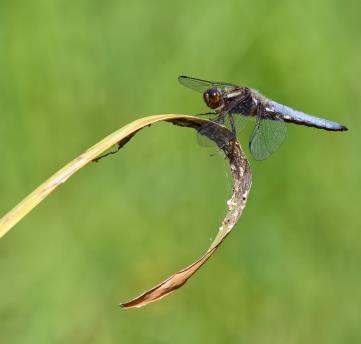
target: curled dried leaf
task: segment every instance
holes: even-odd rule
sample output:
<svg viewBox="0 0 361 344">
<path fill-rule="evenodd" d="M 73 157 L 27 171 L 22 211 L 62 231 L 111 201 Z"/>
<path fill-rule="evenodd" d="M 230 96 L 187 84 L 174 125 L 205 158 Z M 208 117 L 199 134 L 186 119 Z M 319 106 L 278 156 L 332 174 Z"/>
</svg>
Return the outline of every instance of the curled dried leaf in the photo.
<svg viewBox="0 0 361 344">
<path fill-rule="evenodd" d="M 216 237 L 204 255 L 192 264 L 185 268 L 177 272 L 151 289 L 145 292 L 139 296 L 127 302 L 120 304 L 124 308 L 138 308 L 160 299 L 184 285 L 191 276 L 199 269 L 203 266 L 221 244 L 234 227 L 241 215 L 246 204 L 247 198 L 251 185 L 251 172 L 250 167 L 245 155 L 241 149 L 238 141 L 229 130 L 217 124 L 213 123 L 211 130 L 207 130 L 207 134 L 208 138 L 214 141 L 224 152 L 229 161 L 233 180 L 233 191 L 231 199 L 227 202 L 228 206 L 228 210 Z M 192 127 L 198 130 L 199 124 L 188 120 L 180 119 L 182 120 L 172 120 L 173 124 Z"/>
<path fill-rule="evenodd" d="M 228 203 L 228 210 L 216 237 L 205 254 L 191 265 L 179 271 L 148 291 L 128 302 L 121 304 L 123 308 L 141 307 L 162 298 L 183 285 L 212 255 L 231 231 L 237 222 L 245 206 L 251 185 L 251 174 L 250 167 L 237 139 L 227 128 L 214 123 L 207 132 L 208 138 L 214 141 L 224 152 L 230 164 L 233 181 L 233 191 L 232 196 Z M 183 115 L 158 115 L 142 118 L 131 123 L 111 134 L 92 147 L 61 169 L 41 185 L 2 218 L 0 220 L 0 238 L 4 235 L 18 222 L 60 185 L 64 183 L 76 172 L 90 162 L 95 160 L 116 143 L 120 149 L 141 129 L 159 121 L 167 121 L 179 126 L 199 129 L 207 120 L 198 117 Z"/>
</svg>

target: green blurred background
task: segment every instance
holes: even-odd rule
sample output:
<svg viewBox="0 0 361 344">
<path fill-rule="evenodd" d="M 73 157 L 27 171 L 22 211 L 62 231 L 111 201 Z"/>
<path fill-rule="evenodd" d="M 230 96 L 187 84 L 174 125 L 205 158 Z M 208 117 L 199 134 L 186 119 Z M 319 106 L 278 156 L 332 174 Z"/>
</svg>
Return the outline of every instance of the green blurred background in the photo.
<svg viewBox="0 0 361 344">
<path fill-rule="evenodd" d="M 221 156 L 210 157 L 208 151 L 197 144 L 194 131 L 163 123 L 143 131 L 117 155 L 86 167 L 47 199 L 0 241 L 0 343 L 361 343 L 360 147 L 361 5 L 359 1 L 314 0 L 298 1 L 120 1 L 0 0 L 0 214 L 4 214 L 50 175 L 107 134 L 140 117 L 164 113 L 199 113 L 206 110 L 200 95 L 177 84 L 177 75 L 184 74 L 211 80 L 223 80 L 253 87 L 275 100 L 301 110 L 343 123 L 351 130 L 339 134 L 289 124 L 288 139 L 271 158 L 263 162 L 252 161 L 253 186 L 247 207 L 234 232 L 207 265 L 183 288 L 160 302 L 139 310 L 124 311 L 117 307 L 119 302 L 128 300 L 199 257 L 213 238 L 222 219 L 231 190 L 228 166 Z M 247 136 L 241 134 L 241 142 L 246 148 Z"/>
</svg>

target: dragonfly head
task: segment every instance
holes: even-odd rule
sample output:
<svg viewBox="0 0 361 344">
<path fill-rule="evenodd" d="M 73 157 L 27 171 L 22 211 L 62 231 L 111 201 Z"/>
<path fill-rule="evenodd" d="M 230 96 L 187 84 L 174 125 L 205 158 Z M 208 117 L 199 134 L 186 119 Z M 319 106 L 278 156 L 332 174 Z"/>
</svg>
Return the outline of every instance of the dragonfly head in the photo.
<svg viewBox="0 0 361 344">
<path fill-rule="evenodd" d="M 211 88 L 204 92 L 203 96 L 204 100 L 208 107 L 212 108 L 210 109 L 215 109 L 219 107 L 223 102 L 222 92 L 217 88 Z"/>
</svg>

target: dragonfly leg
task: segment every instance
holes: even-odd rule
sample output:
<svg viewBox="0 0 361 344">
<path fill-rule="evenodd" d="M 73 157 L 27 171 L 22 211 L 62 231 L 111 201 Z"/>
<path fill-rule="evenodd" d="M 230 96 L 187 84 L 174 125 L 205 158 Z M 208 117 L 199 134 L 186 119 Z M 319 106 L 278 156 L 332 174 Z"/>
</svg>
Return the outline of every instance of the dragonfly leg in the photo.
<svg viewBox="0 0 361 344">
<path fill-rule="evenodd" d="M 216 113 L 214 112 L 209 112 L 205 113 L 195 114 L 195 116 L 201 116 L 212 115 L 216 115 Z"/>
<path fill-rule="evenodd" d="M 228 114 L 229 122 L 230 120 L 231 130 L 235 137 L 236 135 L 236 129 L 233 115 L 232 114 Z"/>
</svg>

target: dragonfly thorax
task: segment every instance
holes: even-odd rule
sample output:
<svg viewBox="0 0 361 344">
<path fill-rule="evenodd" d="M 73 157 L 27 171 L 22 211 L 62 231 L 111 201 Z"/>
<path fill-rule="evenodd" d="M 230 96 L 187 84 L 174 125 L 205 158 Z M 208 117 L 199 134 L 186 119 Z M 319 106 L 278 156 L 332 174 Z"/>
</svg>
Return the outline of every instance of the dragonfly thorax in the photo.
<svg viewBox="0 0 361 344">
<path fill-rule="evenodd" d="M 217 88 L 211 88 L 204 92 L 203 97 L 206 104 L 206 105 L 212 109 L 216 109 L 217 108 L 221 105 L 223 101 L 222 92 Z"/>
</svg>

